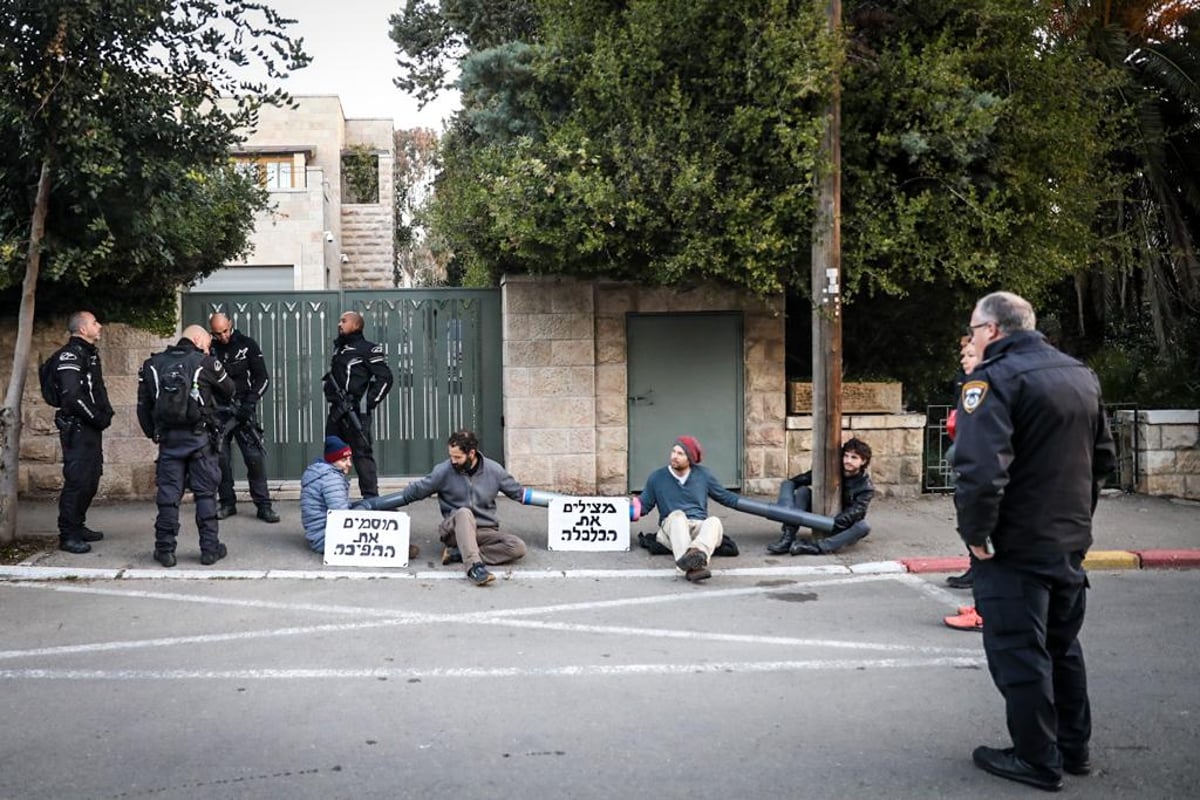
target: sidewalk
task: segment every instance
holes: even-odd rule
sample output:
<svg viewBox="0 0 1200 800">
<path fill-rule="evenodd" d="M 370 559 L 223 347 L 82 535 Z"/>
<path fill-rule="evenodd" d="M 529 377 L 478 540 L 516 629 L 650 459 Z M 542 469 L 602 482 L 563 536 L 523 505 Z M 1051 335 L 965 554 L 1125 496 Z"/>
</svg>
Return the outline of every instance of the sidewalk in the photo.
<svg viewBox="0 0 1200 800">
<path fill-rule="evenodd" d="M 150 501 L 93 505 L 88 517 L 89 526 L 106 534 L 88 554 L 76 555 L 54 550 L 35 555 L 18 567 L 0 567 L 0 580 L 179 578 L 355 578 L 462 579 L 462 566 L 441 567 L 435 531 L 440 515 L 435 498 L 404 508 L 411 518 L 412 541 L 422 549 L 407 569 L 372 572 L 353 568 L 323 566 L 320 556 L 308 550 L 301 529 L 298 501 L 282 499 L 275 506 L 283 521 L 270 525 L 256 519 L 252 503 L 240 502 L 240 513 L 219 523 L 221 539 L 229 548 L 229 556 L 213 567 L 201 566 L 191 504 L 182 506 L 177 568 L 163 569 L 152 559 L 155 506 Z M 713 559 L 713 574 L 777 576 L 847 572 L 909 572 L 952 573 L 966 569 L 965 549 L 955 533 L 952 499 L 946 495 L 928 495 L 913 499 L 881 499 L 872 504 L 869 516 L 873 531 L 867 539 L 837 554 L 820 557 L 770 556 L 764 548 L 778 537 L 778 523 L 710 504 L 740 548 L 739 557 Z M 1091 569 L 1200 568 L 1200 503 L 1110 492 L 1100 500 L 1095 522 L 1095 542 L 1086 565 Z M 658 516 L 631 524 L 631 552 L 588 553 L 547 551 L 547 509 L 520 505 L 502 497 L 498 500 L 500 525 L 525 539 L 530 551 L 522 561 L 495 571 L 514 578 L 577 577 L 637 577 L 675 574 L 667 556 L 652 556 L 637 546 L 637 533 L 655 530 Z M 22 537 L 56 536 L 57 506 L 52 502 L 22 502 L 17 527 Z"/>
</svg>

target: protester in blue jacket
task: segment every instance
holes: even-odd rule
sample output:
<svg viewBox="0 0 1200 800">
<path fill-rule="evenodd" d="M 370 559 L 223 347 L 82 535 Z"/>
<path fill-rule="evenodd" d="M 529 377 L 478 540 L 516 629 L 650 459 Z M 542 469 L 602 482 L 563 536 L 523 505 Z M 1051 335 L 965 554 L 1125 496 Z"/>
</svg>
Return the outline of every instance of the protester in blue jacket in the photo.
<svg viewBox="0 0 1200 800">
<path fill-rule="evenodd" d="M 307 467 L 302 476 L 300 501 L 302 522 L 310 548 L 317 553 L 323 553 L 327 512 L 331 510 L 349 509 L 350 505 L 349 492 L 349 474 L 352 462 L 352 450 L 340 437 L 330 435 L 325 438 L 324 456 Z"/>
<path fill-rule="evenodd" d="M 639 516 L 644 516 L 656 506 L 660 509 L 660 526 L 656 536 L 660 544 L 670 547 L 678 568 L 689 581 L 696 582 L 712 577 L 707 563 L 723 539 L 723 525 L 718 517 L 708 515 L 707 502 L 709 497 L 728 507 L 736 507 L 738 496 L 726 488 L 714 474 L 701 465 L 702 451 L 699 441 L 690 436 L 680 436 L 670 450 L 668 464 L 652 472 L 635 504 Z"/>
</svg>

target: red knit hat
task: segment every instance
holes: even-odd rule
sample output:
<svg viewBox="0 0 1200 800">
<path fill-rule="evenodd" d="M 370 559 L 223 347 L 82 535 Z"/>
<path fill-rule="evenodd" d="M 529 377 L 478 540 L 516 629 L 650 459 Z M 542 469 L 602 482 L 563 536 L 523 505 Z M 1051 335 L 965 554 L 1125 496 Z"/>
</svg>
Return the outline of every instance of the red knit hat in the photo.
<svg viewBox="0 0 1200 800">
<path fill-rule="evenodd" d="M 351 449 L 344 440 L 336 436 L 328 436 L 325 438 L 324 459 L 327 463 L 334 463 L 344 458 L 351 456 Z"/>
<path fill-rule="evenodd" d="M 688 457 L 690 464 L 699 464 L 702 459 L 702 449 L 700 444 L 697 439 L 691 436 L 681 436 L 676 440 L 676 444 L 682 448 Z"/>
</svg>

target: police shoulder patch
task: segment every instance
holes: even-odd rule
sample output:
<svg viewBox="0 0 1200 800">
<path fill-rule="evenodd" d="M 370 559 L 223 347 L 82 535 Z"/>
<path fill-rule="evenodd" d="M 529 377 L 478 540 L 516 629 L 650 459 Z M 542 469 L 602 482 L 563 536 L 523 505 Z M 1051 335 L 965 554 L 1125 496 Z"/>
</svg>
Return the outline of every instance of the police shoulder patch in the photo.
<svg viewBox="0 0 1200 800">
<path fill-rule="evenodd" d="M 971 414 L 982 405 L 988 392 L 989 385 L 986 381 L 978 380 L 966 382 L 962 387 L 961 404 L 963 409 L 967 414 Z"/>
</svg>

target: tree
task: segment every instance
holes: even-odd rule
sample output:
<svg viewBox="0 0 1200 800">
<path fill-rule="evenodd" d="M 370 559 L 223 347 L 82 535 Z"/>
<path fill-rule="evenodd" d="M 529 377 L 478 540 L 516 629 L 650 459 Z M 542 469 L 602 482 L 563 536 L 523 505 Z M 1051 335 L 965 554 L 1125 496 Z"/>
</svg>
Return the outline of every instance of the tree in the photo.
<svg viewBox="0 0 1200 800">
<path fill-rule="evenodd" d="M 1019 0 L 929 0 L 919 3 L 847 3 L 845 40 L 825 36 L 821 11 L 811 3 L 763 0 L 740 3 L 546 0 L 537 4 L 536 30 L 524 38 L 492 36 L 484 48 L 457 32 L 455 49 L 439 52 L 459 63 L 464 106 L 444 138 L 433 218 L 471 282 L 490 282 L 503 271 L 599 275 L 667 286 L 714 280 L 766 294 L 788 287 L 802 300 L 809 292 L 809 245 L 820 118 L 833 66 L 845 58 L 842 107 L 843 271 L 846 293 L 846 365 L 851 371 L 927 379 L 935 371 L 953 372 L 955 329 L 977 295 L 1001 285 L 1040 300 L 1081 265 L 1110 258 L 1095 223 L 1118 184 L 1110 165 L 1114 128 L 1106 98 L 1120 78 L 1110 66 L 1086 58 L 1080 43 L 1055 41 L 1050 34 L 1052 6 Z M 909 326 L 910 356 L 896 354 L 894 331 L 870 322 L 884 317 Z M 943 313 L 928 317 L 930 302 Z"/>
<path fill-rule="evenodd" d="M 843 97 L 844 261 L 850 305 L 844 328 L 845 361 L 859 376 L 887 376 L 904 381 L 910 398 L 932 400 L 943 396 L 946 377 L 955 372 L 957 334 L 975 299 L 996 287 L 1023 293 L 1040 306 L 1064 277 L 1107 256 L 1095 224 L 1118 182 L 1106 162 L 1113 145 L 1106 94 L 1119 78 L 1112 70 L 1087 58 L 1077 44 L 1047 45 L 1048 10 L 1021 0 L 929 0 L 883 12 L 876 3 L 856 3 L 847 18 L 851 33 Z"/>
<path fill-rule="evenodd" d="M 814 109 L 822 108 L 835 51 L 821 14 L 810 2 L 565 2 L 544 2 L 536 43 L 512 43 L 473 54 L 462 62 L 464 109 L 443 142 L 444 170 L 438 184 L 435 218 L 473 281 L 491 281 L 499 271 L 600 275 L 665 285 L 715 280 L 765 293 L 778 291 L 798 265 L 806 265 L 820 120 Z M 507 76 L 506 93 L 486 82 Z"/>
<path fill-rule="evenodd" d="M 90 304 L 124 294 L 124 303 L 162 308 L 180 284 L 189 284 L 245 250 L 255 211 L 265 206 L 265 197 L 228 165 L 228 150 L 252 124 L 262 103 L 286 103 L 286 94 L 240 78 L 244 69 L 257 61 L 272 79 L 307 63 L 300 44 L 283 33 L 290 23 L 259 3 L 236 0 L 8 0 L 0 22 L 0 127 L 4 168 L 0 188 L 0 288 L 22 287 L 12 370 L 0 422 L 0 543 L 15 538 L 21 406 L 38 290 L 52 287 L 81 303 L 83 286 Z M 229 105 L 217 106 L 219 96 L 236 98 Z"/>
<path fill-rule="evenodd" d="M 394 167 L 395 203 L 395 246 L 396 260 L 394 285 L 405 287 L 438 285 L 446 281 L 446 265 L 449 255 L 436 239 L 430 237 L 428 227 L 428 206 L 432 198 L 433 184 L 438 164 L 438 136 L 431 128 L 416 128 L 396 131 L 394 135 L 395 157 Z"/>
<path fill-rule="evenodd" d="M 1200 11 L 1192 0 L 1059 1 L 1051 29 L 1059 42 L 1083 47 L 1090 58 L 1121 76 L 1106 94 L 1118 141 L 1108 161 L 1122 180 L 1113 190 L 1096 228 L 1108 244 L 1109 258 L 1077 270 L 1062 303 L 1067 332 L 1081 349 L 1093 351 L 1103 363 L 1130 363 L 1132 379 L 1116 389 L 1122 399 L 1172 403 L 1190 402 L 1200 388 L 1200 257 L 1197 252 L 1200 235 Z"/>
<path fill-rule="evenodd" d="M 417 97 L 422 106 L 456 84 L 450 77 L 462 59 L 471 54 L 513 41 L 532 42 L 536 37 L 538 28 L 536 10 L 537 0 L 406 0 L 402 10 L 389 18 L 390 36 L 398 48 L 397 59 L 401 74 L 393 81 L 398 88 Z"/>
</svg>

